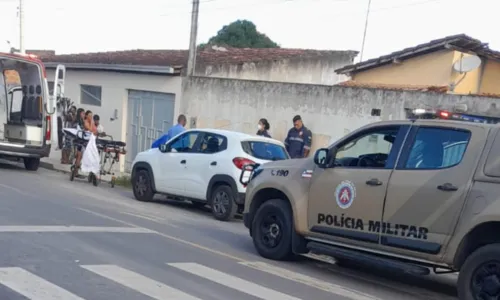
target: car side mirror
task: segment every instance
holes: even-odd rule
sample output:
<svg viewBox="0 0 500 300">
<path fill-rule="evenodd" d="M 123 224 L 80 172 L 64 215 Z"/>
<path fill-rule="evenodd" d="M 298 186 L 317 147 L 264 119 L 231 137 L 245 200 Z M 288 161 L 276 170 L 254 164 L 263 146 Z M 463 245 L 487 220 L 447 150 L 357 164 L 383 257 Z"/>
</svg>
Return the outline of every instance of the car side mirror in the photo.
<svg viewBox="0 0 500 300">
<path fill-rule="evenodd" d="M 159 147 L 160 152 L 164 153 L 169 152 L 169 147 L 170 149 L 169 145 L 165 144 L 161 144 Z"/>
<path fill-rule="evenodd" d="M 327 168 L 332 166 L 331 161 L 335 159 L 334 158 L 336 154 L 336 149 L 334 148 L 330 149 L 326 148 L 319 148 L 315 153 L 314 157 L 314 161 L 317 166 L 321 168 Z"/>
</svg>

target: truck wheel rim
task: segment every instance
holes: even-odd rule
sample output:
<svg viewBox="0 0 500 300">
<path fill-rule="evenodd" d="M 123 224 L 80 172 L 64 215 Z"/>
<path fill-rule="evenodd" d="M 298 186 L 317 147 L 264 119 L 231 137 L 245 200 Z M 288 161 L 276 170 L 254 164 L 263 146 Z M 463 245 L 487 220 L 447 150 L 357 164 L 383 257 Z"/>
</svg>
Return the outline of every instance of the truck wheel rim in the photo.
<svg viewBox="0 0 500 300">
<path fill-rule="evenodd" d="M 490 261 L 482 265 L 475 270 L 472 276 L 471 285 L 471 289 L 475 300 L 495 300 L 500 299 L 500 262 L 496 261 Z"/>
<path fill-rule="evenodd" d="M 260 229 L 262 234 L 262 238 L 261 239 L 263 244 L 268 248 L 274 248 L 278 246 L 281 241 L 282 237 L 283 228 L 284 228 L 282 220 L 274 214 L 268 214 L 261 223 Z"/>
<path fill-rule="evenodd" d="M 138 176 L 135 187 L 137 193 L 141 196 L 145 195 L 145 194 L 147 190 L 147 186 L 146 182 L 148 181 L 144 178 L 145 177 L 141 175 L 139 176 Z"/>
</svg>

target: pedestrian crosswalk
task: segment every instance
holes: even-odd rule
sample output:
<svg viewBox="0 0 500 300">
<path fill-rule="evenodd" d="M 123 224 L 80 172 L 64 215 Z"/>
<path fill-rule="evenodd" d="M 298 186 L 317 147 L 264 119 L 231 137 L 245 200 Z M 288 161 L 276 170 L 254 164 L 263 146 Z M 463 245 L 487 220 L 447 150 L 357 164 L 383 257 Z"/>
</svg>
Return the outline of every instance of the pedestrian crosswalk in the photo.
<svg viewBox="0 0 500 300">
<path fill-rule="evenodd" d="M 192 276 L 212 284 L 204 287 L 195 295 L 191 292 L 184 291 L 164 278 L 151 278 L 139 271 L 112 264 L 83 264 L 76 267 L 82 272 L 88 272 L 88 275 L 100 277 L 100 282 L 110 281 L 124 288 L 128 288 L 145 298 L 139 298 L 133 295 L 126 299 L 120 296 L 121 300 L 144 299 L 169 300 L 182 300 L 229 299 L 234 298 L 235 292 L 241 294 L 240 299 L 285 300 L 301 300 L 312 299 L 303 295 L 293 295 L 293 291 L 287 290 L 279 290 L 271 284 L 264 285 L 238 277 L 238 274 L 232 274 L 215 269 L 205 265 L 193 262 L 180 262 L 170 263 L 166 262 L 162 267 L 168 272 L 181 273 L 185 281 Z M 108 299 L 101 295 L 105 292 L 96 289 L 105 289 L 110 286 L 104 283 L 90 288 L 95 295 L 89 298 L 87 290 L 86 296 L 77 295 L 77 291 L 65 289 L 57 285 L 59 283 L 48 280 L 21 267 L 2 267 L 0 271 L 0 284 L 20 295 L 19 299 L 42 300 L 87 300 Z M 271 275 L 298 282 L 310 288 L 315 288 L 326 293 L 322 297 L 330 299 L 369 300 L 380 300 L 375 297 L 329 283 L 261 262 L 239 262 L 239 266 L 247 267 L 253 272 L 263 272 Z M 233 290 L 232 296 L 223 296 L 224 288 Z M 79 278 L 70 277 L 67 281 L 78 281 Z M 212 295 L 208 298 L 204 298 L 204 293 Z M 4 298 L 0 289 L 0 300 Z M 206 292 L 213 289 L 210 293 Z"/>
</svg>

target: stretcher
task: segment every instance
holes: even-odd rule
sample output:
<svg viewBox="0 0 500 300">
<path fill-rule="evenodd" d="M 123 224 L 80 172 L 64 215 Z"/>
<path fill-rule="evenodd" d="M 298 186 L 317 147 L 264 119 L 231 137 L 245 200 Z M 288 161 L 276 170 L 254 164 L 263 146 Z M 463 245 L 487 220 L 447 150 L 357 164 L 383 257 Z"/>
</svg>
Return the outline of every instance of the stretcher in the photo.
<svg viewBox="0 0 500 300">
<path fill-rule="evenodd" d="M 104 175 L 111 175 L 111 179 L 110 183 L 111 187 L 115 187 L 116 178 L 113 169 L 114 163 L 119 163 L 120 155 L 127 154 L 125 149 L 126 143 L 119 141 L 115 141 L 111 135 L 97 137 L 96 141 L 96 145 L 100 155 L 100 174 L 96 174 L 90 173 L 88 176 L 88 181 L 93 183 L 96 187 L 101 181 L 101 177 Z M 70 140 L 72 149 L 76 153 L 77 149 L 81 148 L 83 152 L 87 145 L 91 133 L 73 128 L 63 128 L 63 134 Z M 70 181 L 73 181 L 78 172 L 77 168 L 75 164 L 76 158 L 72 162 L 70 174 Z"/>
</svg>

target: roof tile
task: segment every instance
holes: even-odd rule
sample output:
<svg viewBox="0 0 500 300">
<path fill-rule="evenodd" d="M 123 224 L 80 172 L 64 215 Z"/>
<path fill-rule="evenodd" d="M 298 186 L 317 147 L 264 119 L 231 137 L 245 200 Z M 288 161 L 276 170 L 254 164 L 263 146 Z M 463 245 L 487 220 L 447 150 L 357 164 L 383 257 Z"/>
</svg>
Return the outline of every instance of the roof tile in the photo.
<svg viewBox="0 0 500 300">
<path fill-rule="evenodd" d="M 412 85 L 392 84 L 370 83 L 360 83 L 353 80 L 342 82 L 336 85 L 338 86 L 351 87 L 364 88 L 381 89 L 392 90 L 396 90 L 417 91 L 428 92 L 447 93 L 449 89 L 447 86 L 422 85 Z"/>
<path fill-rule="evenodd" d="M 136 65 L 152 65 L 159 66 L 166 65 L 174 67 L 179 66 L 186 66 L 188 57 L 188 50 L 147 50 L 140 49 L 134 50 L 107 52 L 55 55 L 41 55 L 40 58 L 45 62 L 64 63 L 113 64 Z M 287 59 L 293 59 L 310 58 L 315 57 L 320 58 L 337 56 L 341 54 L 347 55 L 353 58 L 357 55 L 357 51 L 348 50 L 344 51 L 332 51 L 301 49 L 267 48 L 258 49 L 242 48 L 231 48 L 214 47 L 197 51 L 197 64 L 208 64 L 212 65 L 225 64 L 238 64 L 252 62 L 267 61 Z"/>
</svg>

